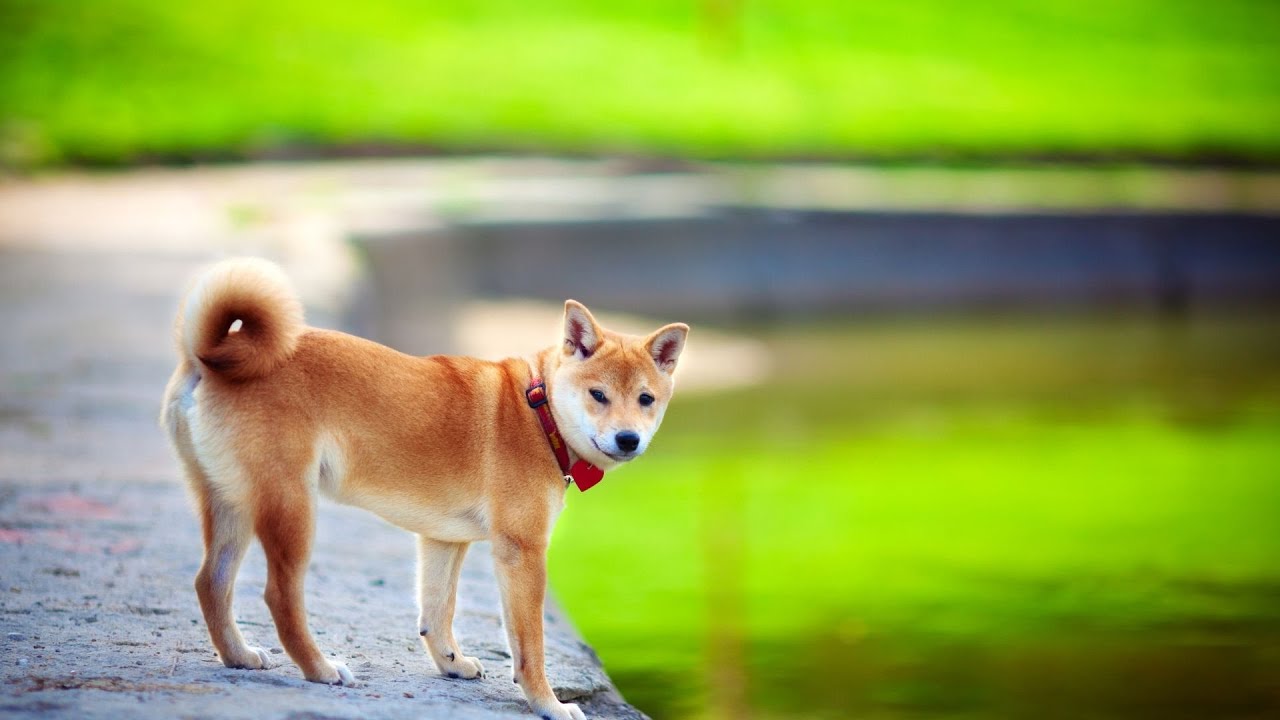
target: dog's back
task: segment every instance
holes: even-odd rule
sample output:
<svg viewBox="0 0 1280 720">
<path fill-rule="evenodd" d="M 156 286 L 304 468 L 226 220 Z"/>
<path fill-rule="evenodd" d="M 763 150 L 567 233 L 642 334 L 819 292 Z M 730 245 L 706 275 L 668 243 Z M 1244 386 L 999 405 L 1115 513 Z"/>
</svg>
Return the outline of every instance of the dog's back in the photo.
<svg viewBox="0 0 1280 720">
<path fill-rule="evenodd" d="M 342 333 L 306 327 L 297 297 L 277 267 L 262 260 L 231 260 L 215 266 L 192 284 L 174 326 L 180 360 L 164 397 L 162 422 L 183 459 L 196 494 L 215 492 L 250 513 L 259 503 L 260 485 L 276 488 L 299 483 L 299 493 L 319 491 L 341 501 L 364 507 L 409 530 L 460 542 L 485 538 L 490 510 L 484 499 L 490 483 L 509 481 L 530 463 L 547 462 L 537 445 L 502 443 L 498 438 L 525 434 L 536 428 L 536 420 L 511 400 L 522 397 L 521 361 L 489 362 L 453 356 L 412 357 L 371 341 Z"/>
</svg>

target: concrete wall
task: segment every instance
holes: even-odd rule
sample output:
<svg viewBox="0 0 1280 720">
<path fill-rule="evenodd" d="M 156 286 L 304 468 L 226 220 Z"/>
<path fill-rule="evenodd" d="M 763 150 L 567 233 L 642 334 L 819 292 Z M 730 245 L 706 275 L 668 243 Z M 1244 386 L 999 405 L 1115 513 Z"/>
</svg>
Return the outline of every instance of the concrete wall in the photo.
<svg viewBox="0 0 1280 720">
<path fill-rule="evenodd" d="M 660 315 L 719 320 L 840 313 L 1064 307 L 1097 308 L 1156 308 L 1170 313 L 1204 307 L 1280 303 L 1280 216 L 1228 214 L 1043 214 L 983 215 L 956 213 L 816 212 L 742 211 L 689 219 L 458 225 L 427 232 L 368 238 L 364 243 L 383 293 L 397 296 L 385 305 L 420 311 L 460 296 L 527 297 L 558 300 L 570 295 L 597 306 Z"/>
</svg>

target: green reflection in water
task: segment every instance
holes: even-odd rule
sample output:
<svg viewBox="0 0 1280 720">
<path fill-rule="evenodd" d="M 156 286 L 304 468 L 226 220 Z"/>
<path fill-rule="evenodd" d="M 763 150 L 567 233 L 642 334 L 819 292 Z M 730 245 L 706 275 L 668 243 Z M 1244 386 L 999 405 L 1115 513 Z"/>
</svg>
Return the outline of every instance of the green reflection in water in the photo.
<svg viewBox="0 0 1280 720">
<path fill-rule="evenodd" d="M 559 595 L 626 696 L 655 717 L 1174 717 L 1263 716 L 1280 711 L 1280 323 L 1266 318 L 1211 318 L 1166 325 L 1139 319 L 884 324 L 781 329 L 762 332 L 780 363 L 769 387 L 723 395 L 678 397 L 649 458 L 615 474 L 593 494 L 571 497 L 552 546 L 552 576 Z"/>
</svg>

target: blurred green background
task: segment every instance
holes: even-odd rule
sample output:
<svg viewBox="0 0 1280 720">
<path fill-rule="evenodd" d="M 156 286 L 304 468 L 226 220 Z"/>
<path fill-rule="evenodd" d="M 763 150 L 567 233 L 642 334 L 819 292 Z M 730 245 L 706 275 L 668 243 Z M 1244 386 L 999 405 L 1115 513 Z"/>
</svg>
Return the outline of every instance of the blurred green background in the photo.
<svg viewBox="0 0 1280 720">
<path fill-rule="evenodd" d="M 1174 313 L 1103 305 L 1055 313 L 1008 304 L 967 311 L 840 313 L 745 322 L 749 307 L 722 324 L 766 343 L 775 365 L 763 386 L 676 398 L 651 455 L 572 503 L 557 527 L 550 567 L 557 594 L 626 697 L 655 718 L 1144 717 L 1266 717 L 1280 711 L 1280 335 L 1275 305 L 1249 304 L 1207 310 L 1195 304 Z M 1272 1 L 1002 0 L 981 3 L 746 0 L 481 2 L 215 2 L 0 0 L 0 167 L 19 169 L 360 154 L 509 152 L 674 159 L 863 161 L 882 164 L 1064 161 L 1215 163 L 1273 168 L 1280 162 L 1280 4 Z"/>
<path fill-rule="evenodd" d="M 1270 1 L 1110 0 L 995 0 L 978 4 L 920 0 L 880 3 L 833 0 L 656 0 L 426 3 L 414 0 L 361 2 L 162 2 L 155 0 L 0 0 L 0 151 L 8 165 L 257 156 L 302 149 L 407 147 L 451 151 L 620 152 L 662 156 L 980 159 L 1037 156 L 1275 159 L 1280 155 L 1280 49 L 1280 5 Z"/>
<path fill-rule="evenodd" d="M 655 717 L 899 718 L 938 717 L 1261 717 L 1277 710 L 1280 667 L 1280 325 L 1272 314 L 1166 323 L 1144 316 L 847 321 L 764 332 L 780 363 L 767 386 L 717 398 L 676 399 L 651 454 L 563 514 L 553 546 L 552 571 L 562 602 L 598 649 L 626 696 Z"/>
</svg>

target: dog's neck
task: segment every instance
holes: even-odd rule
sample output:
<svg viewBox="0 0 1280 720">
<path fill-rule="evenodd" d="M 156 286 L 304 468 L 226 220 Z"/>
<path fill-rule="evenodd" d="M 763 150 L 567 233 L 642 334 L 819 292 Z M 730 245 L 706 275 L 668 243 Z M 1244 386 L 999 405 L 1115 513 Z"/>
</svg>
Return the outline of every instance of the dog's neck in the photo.
<svg viewBox="0 0 1280 720">
<path fill-rule="evenodd" d="M 564 418 L 556 418 L 556 404 L 552 399 L 555 374 L 563 355 L 556 352 L 556 348 L 550 348 L 531 358 L 525 358 L 530 370 L 530 377 L 525 386 L 532 389 L 535 378 L 542 382 L 546 400 L 540 407 L 535 407 L 536 412 L 545 413 L 545 417 L 540 417 L 540 425 L 553 448 L 562 444 L 566 458 L 557 453 L 557 461 L 567 481 L 574 482 L 583 493 L 600 482 L 605 474 L 605 468 L 594 465 L 575 449 L 570 438 L 564 431 Z M 529 403 L 533 405 L 536 400 L 530 399 Z"/>
<path fill-rule="evenodd" d="M 562 361 L 563 354 L 558 347 L 548 347 L 531 357 L 527 357 L 526 361 L 530 369 L 530 378 L 525 382 L 526 387 L 533 378 L 539 378 L 545 384 L 548 402 L 552 409 L 554 418 L 556 405 L 553 398 L 555 390 L 554 385 L 556 373 Z M 582 455 L 576 450 L 570 438 L 566 437 L 562 429 L 561 434 L 569 454 L 570 465 L 582 459 Z M 561 419 L 556 417 L 557 424 L 563 426 Z"/>
</svg>

